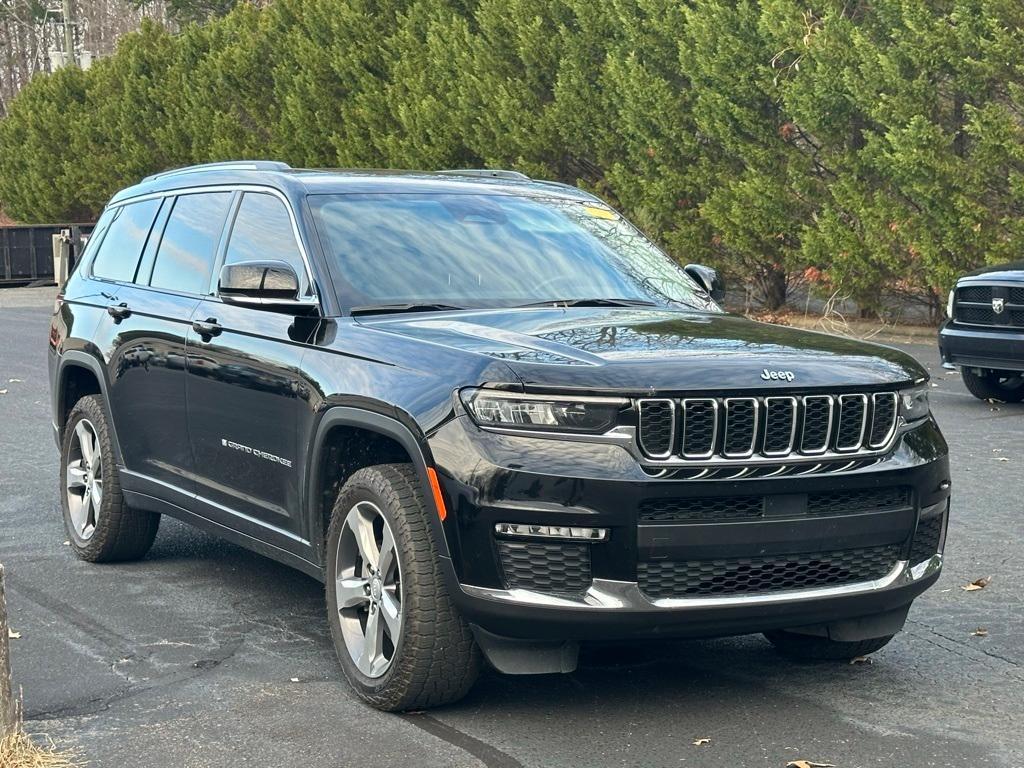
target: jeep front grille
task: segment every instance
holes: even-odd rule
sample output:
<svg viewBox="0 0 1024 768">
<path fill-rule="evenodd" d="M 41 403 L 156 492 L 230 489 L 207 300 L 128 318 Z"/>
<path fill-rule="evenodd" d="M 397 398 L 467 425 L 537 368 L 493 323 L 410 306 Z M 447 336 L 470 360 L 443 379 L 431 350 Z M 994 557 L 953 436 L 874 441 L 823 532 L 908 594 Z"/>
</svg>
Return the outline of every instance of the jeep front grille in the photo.
<svg viewBox="0 0 1024 768">
<path fill-rule="evenodd" d="M 959 287 L 955 290 L 954 313 L 953 319 L 958 324 L 985 326 L 1000 328 L 1024 328 L 1024 288 L 1001 285 L 972 284 Z"/>
<path fill-rule="evenodd" d="M 641 452 L 650 460 L 674 463 L 736 461 L 761 457 L 773 459 L 828 457 L 840 458 L 859 453 L 881 451 L 889 446 L 896 431 L 898 419 L 898 402 L 896 392 L 869 394 L 743 397 L 719 398 L 643 399 L 638 402 L 639 414 L 637 440 Z"/>
</svg>

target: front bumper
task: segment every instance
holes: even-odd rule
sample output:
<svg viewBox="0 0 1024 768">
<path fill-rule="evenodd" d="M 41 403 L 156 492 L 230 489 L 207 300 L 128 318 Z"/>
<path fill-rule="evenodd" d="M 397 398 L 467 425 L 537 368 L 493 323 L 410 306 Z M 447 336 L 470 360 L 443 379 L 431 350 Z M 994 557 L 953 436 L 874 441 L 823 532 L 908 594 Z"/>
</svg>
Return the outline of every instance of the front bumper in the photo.
<svg viewBox="0 0 1024 768">
<path fill-rule="evenodd" d="M 608 639 L 654 637 L 716 636 L 827 624 L 903 610 L 938 578 L 949 503 L 949 476 L 946 445 L 933 420 L 903 435 L 887 456 L 870 466 L 840 473 L 739 480 L 669 480 L 650 477 L 618 446 L 481 433 L 467 418 L 456 418 L 431 438 L 431 448 L 451 504 L 445 530 L 452 555 L 450 589 L 458 606 L 468 621 L 498 636 L 527 639 Z M 728 563 L 750 574 L 753 561 L 815 558 L 818 552 L 863 551 L 881 547 L 893 555 L 882 571 L 864 579 L 811 587 L 694 594 L 654 591 L 642 573 L 663 563 Z M 543 580 L 526 586 L 514 583 L 496 524 L 512 522 L 532 525 L 600 527 L 608 532 L 605 540 L 587 544 L 587 583 L 575 590 L 546 587 Z M 763 497 L 765 513 L 757 518 L 662 524 L 640 519 L 638 510 L 653 500 Z M 902 507 L 815 516 L 806 514 L 808 498 L 837 493 L 865 493 L 892 487 L 907 488 L 909 502 Z M 916 534 L 919 526 L 938 532 L 933 546 L 921 551 Z M 556 572 L 561 565 L 556 550 L 549 563 Z"/>
<path fill-rule="evenodd" d="M 946 320 L 940 328 L 938 336 L 939 349 L 943 363 L 950 365 L 988 369 L 1017 371 L 1024 370 L 1024 332 L 1011 329 L 987 329 L 983 327 L 962 325 Z"/>
</svg>

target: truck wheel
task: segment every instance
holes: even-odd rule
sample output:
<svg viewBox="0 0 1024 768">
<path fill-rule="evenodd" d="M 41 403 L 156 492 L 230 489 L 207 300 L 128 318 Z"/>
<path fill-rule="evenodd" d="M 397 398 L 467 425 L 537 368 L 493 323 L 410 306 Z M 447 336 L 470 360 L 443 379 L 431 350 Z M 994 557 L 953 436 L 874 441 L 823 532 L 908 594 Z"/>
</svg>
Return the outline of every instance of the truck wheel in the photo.
<svg viewBox="0 0 1024 768">
<path fill-rule="evenodd" d="M 69 415 L 62 440 L 61 461 L 61 501 L 64 521 L 71 547 L 78 557 L 89 562 L 107 562 L 131 560 L 143 557 L 153 544 L 159 525 L 160 514 L 130 509 L 122 497 L 118 468 L 114 456 L 106 410 L 99 396 L 91 395 L 79 399 Z"/>
<path fill-rule="evenodd" d="M 464 696 L 475 682 L 480 666 L 480 654 L 470 629 L 454 607 L 447 591 L 427 515 L 435 514 L 424 498 L 417 474 L 409 464 L 387 464 L 360 469 L 345 483 L 334 504 L 327 536 L 326 602 L 332 637 L 344 675 L 361 699 L 377 709 L 392 711 L 429 708 L 452 702 Z"/>
<path fill-rule="evenodd" d="M 980 370 L 980 374 L 975 372 L 977 369 L 961 368 L 963 382 L 972 395 L 983 400 L 996 400 L 1008 403 L 1016 403 L 1024 400 L 1024 374 L 1017 372 L 1012 372 L 989 370 Z"/>
<path fill-rule="evenodd" d="M 787 657 L 800 660 L 821 661 L 837 660 L 844 661 L 876 652 L 890 642 L 895 635 L 850 642 L 836 641 L 824 637 L 801 634 L 782 630 L 776 630 L 764 633 L 766 638 L 773 644 L 778 652 Z"/>
</svg>

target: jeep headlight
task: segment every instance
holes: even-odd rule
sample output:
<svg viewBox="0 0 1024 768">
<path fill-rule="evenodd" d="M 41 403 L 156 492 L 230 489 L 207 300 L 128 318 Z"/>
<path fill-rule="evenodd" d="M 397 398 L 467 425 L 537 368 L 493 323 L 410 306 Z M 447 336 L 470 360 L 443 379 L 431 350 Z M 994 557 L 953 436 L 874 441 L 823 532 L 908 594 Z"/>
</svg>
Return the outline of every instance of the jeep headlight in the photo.
<svg viewBox="0 0 1024 768">
<path fill-rule="evenodd" d="M 921 420 L 929 415 L 930 409 L 927 385 L 899 392 L 900 402 L 900 413 L 904 421 L 909 423 Z"/>
<path fill-rule="evenodd" d="M 555 432 L 577 432 L 591 434 L 603 433 L 617 423 L 619 410 L 629 404 L 627 400 L 616 398 L 527 395 L 483 389 L 471 389 L 460 392 L 461 400 L 474 421 L 480 426 Z"/>
<path fill-rule="evenodd" d="M 948 318 L 952 319 L 954 312 L 955 292 L 955 288 L 950 290 L 948 296 L 946 306 L 946 314 Z"/>
</svg>

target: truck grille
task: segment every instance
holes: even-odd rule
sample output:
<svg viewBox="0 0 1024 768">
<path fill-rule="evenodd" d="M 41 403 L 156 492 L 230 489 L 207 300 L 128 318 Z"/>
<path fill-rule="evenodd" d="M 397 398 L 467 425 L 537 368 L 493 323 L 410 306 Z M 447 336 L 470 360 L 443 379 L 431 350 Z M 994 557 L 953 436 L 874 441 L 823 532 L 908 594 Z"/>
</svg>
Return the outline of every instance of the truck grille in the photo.
<svg viewBox="0 0 1024 768">
<path fill-rule="evenodd" d="M 638 564 L 638 582 L 641 590 L 651 598 L 708 597 L 763 594 L 783 591 L 834 586 L 877 580 L 890 573 L 899 559 L 899 546 L 885 546 L 848 550 L 748 558 L 674 562 L 642 562 Z"/>
<path fill-rule="evenodd" d="M 954 309 L 954 322 L 961 324 L 1013 328 L 1024 328 L 1024 287 L 1011 287 L 1003 285 L 966 285 L 956 289 Z M 1001 306 L 1001 311 L 996 311 L 997 306 Z"/>
<path fill-rule="evenodd" d="M 745 397 L 723 398 L 643 399 L 638 402 L 638 441 L 640 449 L 647 458 L 655 460 L 741 460 L 757 456 L 773 458 L 851 454 L 863 451 L 877 451 L 886 447 L 895 433 L 898 419 L 897 394 L 892 392 L 869 394 Z"/>
</svg>

